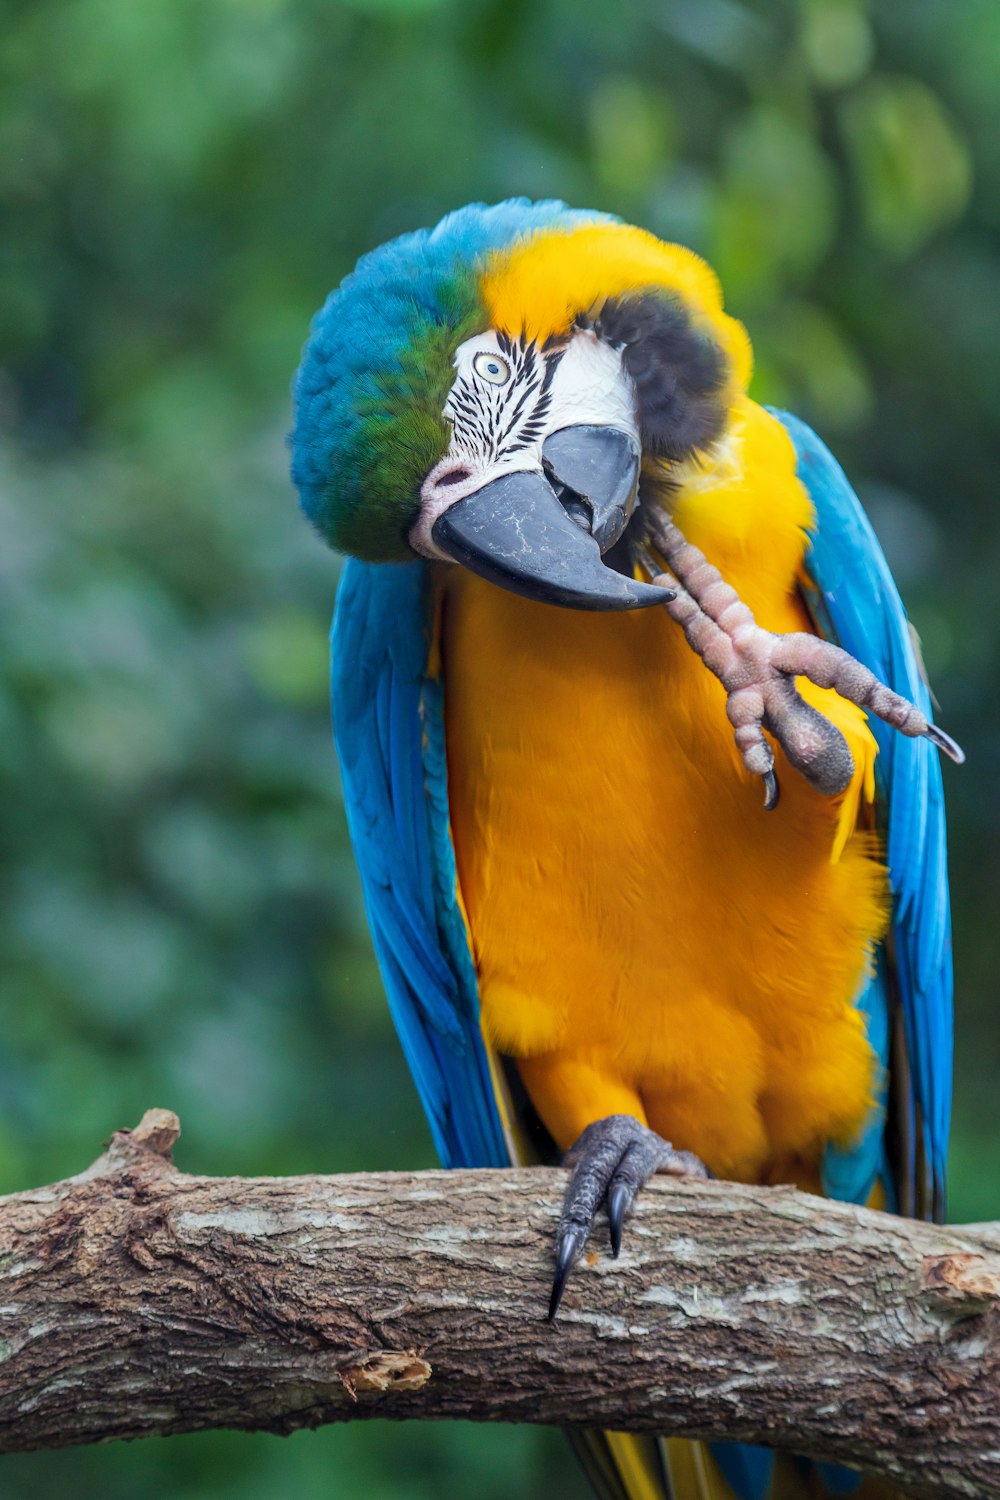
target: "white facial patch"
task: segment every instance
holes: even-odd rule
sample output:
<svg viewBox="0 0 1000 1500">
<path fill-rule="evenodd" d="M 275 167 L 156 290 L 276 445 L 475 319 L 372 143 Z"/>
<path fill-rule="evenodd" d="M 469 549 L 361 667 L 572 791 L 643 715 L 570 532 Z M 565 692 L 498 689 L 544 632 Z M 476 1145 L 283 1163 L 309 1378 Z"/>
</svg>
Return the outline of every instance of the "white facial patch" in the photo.
<svg viewBox="0 0 1000 1500">
<path fill-rule="evenodd" d="M 447 453 L 429 473 L 421 490 L 421 512 L 409 536 L 412 547 L 423 556 L 448 561 L 431 536 L 433 525 L 449 507 L 504 474 L 522 471 L 542 472 L 542 447 L 548 435 L 565 427 L 588 424 L 615 427 L 638 438 L 634 390 L 618 352 L 587 329 L 574 332 L 567 344 L 544 350 L 532 343 L 513 340 L 492 330 L 464 342 L 455 354 L 456 377 L 443 410 L 453 429 Z"/>
<path fill-rule="evenodd" d="M 634 387 L 624 370 L 621 353 L 589 331 L 575 333 L 554 373 L 551 389 L 552 409 L 559 414 L 559 420 L 550 423 L 548 430 L 553 431 L 568 425 L 591 424 L 614 427 L 638 437 Z"/>
</svg>

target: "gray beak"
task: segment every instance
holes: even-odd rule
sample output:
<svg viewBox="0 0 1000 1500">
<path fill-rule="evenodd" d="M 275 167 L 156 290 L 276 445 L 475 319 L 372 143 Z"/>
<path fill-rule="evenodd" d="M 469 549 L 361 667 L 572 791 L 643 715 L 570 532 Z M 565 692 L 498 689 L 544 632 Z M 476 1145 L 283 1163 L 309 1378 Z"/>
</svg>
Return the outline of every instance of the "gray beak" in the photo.
<svg viewBox="0 0 1000 1500">
<path fill-rule="evenodd" d="M 622 535 L 636 504 L 640 459 L 638 440 L 617 428 L 583 424 L 555 431 L 542 444 L 542 471 L 520 471 L 499 477 L 451 506 L 435 522 L 432 532 L 435 543 L 450 557 L 486 579 L 524 597 L 569 608 L 597 611 L 620 611 L 665 604 L 672 596 L 668 590 L 638 581 L 604 565 L 602 556 Z"/>
</svg>

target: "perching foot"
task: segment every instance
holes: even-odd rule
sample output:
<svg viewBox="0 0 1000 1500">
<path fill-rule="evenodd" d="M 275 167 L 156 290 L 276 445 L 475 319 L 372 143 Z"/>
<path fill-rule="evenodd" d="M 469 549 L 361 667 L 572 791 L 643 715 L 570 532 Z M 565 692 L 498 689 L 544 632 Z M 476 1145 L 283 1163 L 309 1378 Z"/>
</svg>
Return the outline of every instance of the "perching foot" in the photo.
<svg viewBox="0 0 1000 1500">
<path fill-rule="evenodd" d="M 705 1178 L 710 1174 L 693 1153 L 677 1150 L 630 1115 L 612 1115 L 590 1124 L 565 1156 L 563 1164 L 573 1169 L 558 1226 L 555 1250 L 556 1267 L 547 1318 L 554 1319 L 572 1267 L 590 1236 L 599 1209 L 606 1205 L 613 1256 L 619 1256 L 624 1219 L 638 1191 L 654 1172 Z"/>
<path fill-rule="evenodd" d="M 746 769 L 763 780 L 768 811 L 777 805 L 779 791 L 772 750 L 764 735 L 765 728 L 779 741 L 789 761 L 823 794 L 833 796 L 845 791 L 854 774 L 854 763 L 846 740 L 836 726 L 803 699 L 794 685 L 799 675 L 820 687 L 831 688 L 909 737 L 924 736 L 957 763 L 964 762 L 964 752 L 945 732 L 929 722 L 919 708 L 881 683 L 872 672 L 841 648 L 803 631 L 778 636 L 758 626 L 748 606 L 666 514 L 651 506 L 645 518 L 650 540 L 671 571 L 663 572 L 650 548 L 640 549 L 641 561 L 653 580 L 674 590 L 674 598 L 664 602 L 669 614 L 683 627 L 687 641 L 727 690 L 727 713 Z"/>
</svg>

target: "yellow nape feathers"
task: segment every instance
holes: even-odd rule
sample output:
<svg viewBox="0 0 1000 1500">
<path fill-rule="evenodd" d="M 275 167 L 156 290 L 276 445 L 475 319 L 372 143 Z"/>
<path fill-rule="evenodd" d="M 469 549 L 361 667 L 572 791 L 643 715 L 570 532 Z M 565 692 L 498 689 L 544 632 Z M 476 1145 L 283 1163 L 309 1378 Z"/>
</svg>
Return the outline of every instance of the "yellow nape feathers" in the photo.
<svg viewBox="0 0 1000 1500">
<path fill-rule="evenodd" d="M 540 341 L 566 333 L 579 315 L 598 312 L 603 301 L 633 291 L 661 288 L 671 291 L 683 301 L 694 318 L 708 326 L 730 362 L 733 382 L 732 399 L 746 392 L 752 369 L 752 348 L 743 326 L 724 312 L 719 280 L 706 262 L 685 247 L 661 241 L 648 232 L 624 224 L 602 223 L 566 231 L 542 231 L 518 244 L 512 251 L 497 252 L 490 260 L 480 286 L 492 326 L 515 337 L 523 331 L 528 338 Z"/>
</svg>

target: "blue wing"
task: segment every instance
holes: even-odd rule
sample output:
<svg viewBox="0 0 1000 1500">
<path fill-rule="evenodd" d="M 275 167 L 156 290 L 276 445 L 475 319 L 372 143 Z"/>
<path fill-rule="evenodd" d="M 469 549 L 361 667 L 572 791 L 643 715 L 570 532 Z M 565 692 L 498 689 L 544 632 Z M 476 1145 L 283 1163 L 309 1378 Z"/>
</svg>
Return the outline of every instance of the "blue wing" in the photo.
<svg viewBox="0 0 1000 1500">
<path fill-rule="evenodd" d="M 943 1218 L 952 1075 L 952 965 L 944 809 L 939 755 L 927 739 L 907 739 L 873 718 L 870 725 L 879 746 L 876 768 L 879 819 L 884 833 L 893 904 L 891 929 L 861 1003 L 868 1020 L 870 1038 L 885 1067 L 893 1066 L 889 1118 L 885 1126 L 879 1120 L 852 1152 L 829 1152 L 824 1180 L 833 1196 L 863 1200 L 889 1157 L 901 1211 Z M 932 718 L 930 697 L 900 598 L 873 530 L 844 473 L 815 434 L 797 418 L 776 411 L 796 447 L 799 475 L 815 507 L 817 520 L 806 562 L 817 596 L 811 600 L 818 628 Z M 902 1015 L 902 1037 L 894 1039 L 897 1015 Z"/>
<path fill-rule="evenodd" d="M 429 571 L 424 563 L 373 565 L 348 561 L 339 586 L 332 636 L 332 689 L 335 738 L 341 765 L 348 821 L 362 882 L 370 927 L 393 1018 L 430 1124 L 438 1155 L 445 1166 L 504 1166 L 510 1160 L 495 1099 L 488 1056 L 480 1032 L 476 978 L 457 897 L 457 880 L 448 816 L 442 692 L 427 670 L 432 628 Z"/>
</svg>

